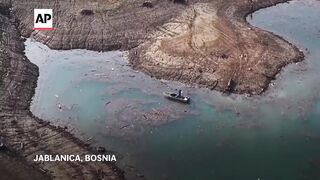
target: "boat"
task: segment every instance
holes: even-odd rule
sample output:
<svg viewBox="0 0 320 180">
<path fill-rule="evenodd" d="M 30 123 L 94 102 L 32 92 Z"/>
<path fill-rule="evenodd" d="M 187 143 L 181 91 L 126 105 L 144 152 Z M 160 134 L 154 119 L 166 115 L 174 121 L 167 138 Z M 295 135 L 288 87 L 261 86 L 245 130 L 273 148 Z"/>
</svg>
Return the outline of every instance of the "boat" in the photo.
<svg viewBox="0 0 320 180">
<path fill-rule="evenodd" d="M 190 102 L 190 98 L 185 96 L 183 96 L 181 95 L 182 91 L 180 90 L 179 89 L 179 93 L 171 92 L 165 92 L 163 93 L 165 97 L 171 100 L 180 102 L 184 103 L 188 103 Z"/>
</svg>

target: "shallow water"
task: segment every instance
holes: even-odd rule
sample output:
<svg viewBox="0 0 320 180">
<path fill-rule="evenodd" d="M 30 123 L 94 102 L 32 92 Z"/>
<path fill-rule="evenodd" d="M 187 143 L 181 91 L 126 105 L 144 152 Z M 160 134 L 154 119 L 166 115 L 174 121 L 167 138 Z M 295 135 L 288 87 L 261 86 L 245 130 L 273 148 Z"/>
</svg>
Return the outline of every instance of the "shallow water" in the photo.
<svg viewBox="0 0 320 180">
<path fill-rule="evenodd" d="M 304 62 L 287 66 L 262 97 L 225 96 L 220 93 L 204 89 L 191 88 L 179 83 L 155 80 L 128 67 L 124 52 L 116 52 L 98 53 L 84 50 L 54 51 L 29 39 L 26 43 L 26 53 L 29 59 L 40 67 L 40 78 L 31 109 L 34 114 L 44 119 L 57 122 L 78 129 L 107 147 L 120 153 L 123 157 L 120 162 L 134 166 L 149 179 L 179 179 L 183 180 L 206 179 L 228 180 L 241 179 L 271 179 L 275 180 L 320 179 L 319 169 L 320 165 L 320 80 L 320 2 L 313 0 L 291 2 L 261 10 L 253 14 L 253 19 L 247 19 L 251 24 L 282 36 L 306 51 L 307 56 Z M 162 97 L 163 90 L 182 88 L 193 100 L 190 106 L 170 102 Z M 58 108 L 59 103 L 63 108 Z"/>
</svg>

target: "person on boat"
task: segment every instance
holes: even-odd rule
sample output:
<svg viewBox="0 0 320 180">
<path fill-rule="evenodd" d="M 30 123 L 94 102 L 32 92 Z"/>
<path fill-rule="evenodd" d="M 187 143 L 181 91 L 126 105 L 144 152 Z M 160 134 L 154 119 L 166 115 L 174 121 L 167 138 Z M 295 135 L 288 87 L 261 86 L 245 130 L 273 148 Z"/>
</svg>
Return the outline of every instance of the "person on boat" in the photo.
<svg viewBox="0 0 320 180">
<path fill-rule="evenodd" d="M 178 96 L 176 97 L 181 97 L 182 95 L 182 90 L 179 90 L 178 92 Z"/>
</svg>

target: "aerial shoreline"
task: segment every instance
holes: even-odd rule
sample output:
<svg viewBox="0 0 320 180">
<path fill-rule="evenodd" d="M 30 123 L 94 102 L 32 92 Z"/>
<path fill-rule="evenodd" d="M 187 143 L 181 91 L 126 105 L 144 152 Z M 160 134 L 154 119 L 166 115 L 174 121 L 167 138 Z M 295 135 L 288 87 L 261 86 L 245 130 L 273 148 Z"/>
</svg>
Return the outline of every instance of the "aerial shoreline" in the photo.
<svg viewBox="0 0 320 180">
<path fill-rule="evenodd" d="M 18 27 L 24 37 L 31 37 L 53 49 L 61 50 L 74 49 L 85 49 L 97 51 L 124 50 L 129 50 L 129 62 L 132 67 L 158 79 L 173 80 L 196 86 L 204 87 L 223 92 L 254 95 L 262 94 L 268 87 L 270 83 L 287 64 L 304 60 L 304 55 L 297 47 L 281 37 L 272 33 L 252 26 L 246 21 L 246 17 L 257 10 L 290 1 L 286 0 L 265 1 L 261 0 L 253 1 L 200 1 L 190 0 L 186 5 L 169 1 L 149 1 L 153 4 L 152 8 L 142 6 L 144 1 L 136 0 L 129 5 L 124 1 L 106 3 L 111 7 L 99 7 L 100 2 L 87 4 L 83 3 L 75 4 L 63 3 L 64 6 L 71 6 L 70 10 L 60 6 L 59 12 L 64 17 L 59 17 L 55 25 L 57 30 L 50 32 L 32 31 L 32 18 L 30 18 L 33 6 L 22 2 L 13 2 L 13 14 L 20 21 Z M 94 12 L 88 16 L 81 15 L 81 10 L 89 8 Z M 54 2 L 48 6 L 58 6 Z M 65 23 L 73 21 L 70 25 Z"/>
<path fill-rule="evenodd" d="M 189 32 L 190 26 L 195 26 L 189 23 L 179 30 L 175 30 L 179 23 L 167 23 L 165 26 L 169 32 L 171 28 L 174 35 L 164 35 L 157 32 L 152 35 L 150 40 L 130 51 L 130 59 L 133 67 L 159 79 L 174 80 L 193 85 L 229 93 L 256 95 L 262 94 L 268 87 L 271 81 L 275 79 L 276 75 L 288 64 L 304 60 L 304 54 L 295 46 L 280 36 L 253 26 L 246 21 L 246 17 L 252 13 L 260 9 L 276 5 L 280 3 L 289 2 L 286 0 L 280 0 L 270 3 L 262 2 L 255 4 L 254 8 L 250 8 L 248 4 L 241 6 L 232 13 L 228 8 L 232 7 L 232 3 L 225 6 L 203 10 L 205 5 L 198 7 L 198 13 L 199 19 L 208 16 L 207 12 L 200 11 L 209 11 L 216 12 L 216 17 L 212 18 L 218 26 L 207 31 L 217 35 L 216 39 L 206 41 L 208 35 L 202 32 L 206 25 L 206 20 L 202 24 L 198 21 L 199 27 L 199 32 Z M 173 21 L 188 21 L 191 19 L 180 16 Z M 199 36 L 191 40 L 187 36 Z M 188 11 L 192 14 L 192 9 Z"/>
<path fill-rule="evenodd" d="M 58 32 L 35 32 L 31 31 L 32 23 L 28 22 L 33 20 L 32 16 L 27 14 L 31 12 L 27 8 L 34 8 L 30 6 L 26 8 L 21 6 L 24 3 L 13 1 L 13 19 L 17 20 L 13 24 L 8 18 L 1 15 L 1 21 L 5 21 L 9 28 L 3 27 L 8 32 L 17 34 L 4 37 L 15 43 L 13 48 L 10 43 L 1 43 L 9 54 L 4 53 L 0 53 L 1 60 L 5 66 L 0 66 L 0 83 L 5 85 L 0 88 L 1 94 L 0 117 L 3 128 L 1 135 L 6 137 L 9 142 L 10 148 L 23 156 L 25 156 L 31 152 L 26 149 L 20 149 L 20 145 L 10 144 L 10 141 L 15 142 L 17 137 L 24 139 L 18 134 L 12 134 L 11 130 L 18 129 L 24 132 L 27 136 L 26 143 L 33 143 L 40 140 L 32 134 L 39 131 L 48 133 L 49 135 L 58 132 L 60 135 L 53 141 L 57 143 L 62 140 L 67 144 L 72 143 L 71 148 L 79 147 L 79 152 L 92 152 L 95 150 L 69 133 L 63 128 L 53 126 L 46 122 L 33 116 L 29 109 L 30 102 L 37 84 L 38 70 L 23 54 L 23 41 L 18 35 L 22 35 L 26 37 L 32 36 L 34 39 L 47 45 L 51 48 L 64 50 L 71 49 L 86 49 L 98 51 L 106 51 L 118 49 L 130 51 L 130 61 L 133 67 L 159 79 L 163 79 L 180 81 L 188 84 L 197 85 L 221 91 L 232 91 L 232 93 L 262 94 L 267 88 L 270 82 L 281 70 L 285 66 L 290 63 L 303 60 L 303 54 L 292 44 L 277 35 L 251 26 L 246 20 L 247 15 L 260 9 L 272 6 L 281 3 L 287 2 L 289 0 L 278 0 L 274 2 L 266 2 L 259 0 L 254 9 L 248 10 L 248 4 L 239 4 L 238 11 L 231 19 L 236 21 L 241 28 L 253 28 L 254 32 L 268 38 L 272 37 L 281 42 L 273 43 L 275 49 L 278 47 L 285 47 L 286 54 L 281 56 L 282 62 L 273 64 L 276 68 L 272 69 L 265 75 L 261 75 L 256 79 L 258 84 L 247 80 L 252 76 L 235 79 L 226 73 L 227 78 L 217 81 L 215 76 L 205 79 L 202 77 L 204 73 L 209 73 L 210 77 L 213 73 L 205 69 L 200 71 L 192 69 L 193 74 L 184 69 L 175 72 L 167 71 L 167 65 L 161 67 L 157 64 L 160 57 L 169 57 L 169 60 L 176 60 L 170 58 L 174 55 L 156 57 L 146 56 L 149 47 L 161 36 L 157 32 L 157 28 L 152 28 L 145 32 L 140 32 L 142 27 L 136 27 L 139 32 L 140 39 L 134 39 L 134 36 L 114 42 L 106 46 L 102 43 L 113 39 L 119 36 L 112 34 L 105 40 L 103 36 L 100 38 L 94 38 L 94 34 L 80 31 L 68 34 L 69 38 L 65 38 L 64 34 L 60 37 Z M 99 163 L 95 164 L 89 165 L 74 165 L 78 168 L 70 169 L 66 168 L 67 173 L 57 169 L 51 169 L 42 165 L 36 165 L 42 169 L 47 169 L 47 174 L 50 170 L 54 172 L 51 178 L 60 173 L 62 177 L 67 177 L 68 173 L 90 179 L 75 170 L 80 167 L 84 171 L 98 169 L 102 167 L 116 179 L 124 179 L 124 172 L 112 164 L 104 165 Z M 169 22 L 191 6 L 194 6 L 192 1 L 188 6 L 182 5 L 175 5 L 179 12 L 171 14 L 167 17 L 156 22 L 159 27 Z M 225 4 L 221 2 L 222 5 L 217 9 L 217 18 L 223 17 L 228 20 L 227 13 L 232 1 L 228 1 Z M 88 34 L 86 38 L 75 43 L 72 43 L 76 38 L 84 34 Z M 231 78 L 237 85 L 231 89 L 227 86 Z M 199 57 L 197 54 L 190 54 L 187 58 L 193 59 Z M 225 21 L 228 32 L 228 26 L 233 27 L 235 24 Z M 231 32 L 232 36 L 242 38 L 237 32 Z M 168 2 L 162 3 L 155 1 L 155 5 L 159 4 L 166 7 Z M 50 146 L 49 144 L 41 144 L 37 147 Z M 60 166 L 63 167 L 69 166 L 66 163 Z M 227 58 L 221 58 L 226 59 L 235 55 L 230 54 Z M 58 153 L 53 148 L 49 150 Z M 187 75 L 189 74 L 197 78 L 193 78 Z M 27 161 L 31 161 L 29 157 L 26 157 Z M 141 0 L 135 4 L 141 4 Z M 81 24 L 85 24 L 86 22 L 78 22 Z M 16 24 L 18 30 L 14 29 Z M 30 146 L 32 152 L 34 147 Z M 220 5 L 217 1 L 215 5 Z M 139 7 L 134 10 L 139 11 Z M 92 177 L 96 176 L 93 172 Z M 59 45 L 58 41 L 62 41 Z M 161 56 L 168 52 L 164 52 Z M 28 126 L 24 126 L 27 122 Z M 12 64 L 17 66 L 12 67 Z"/>
</svg>

